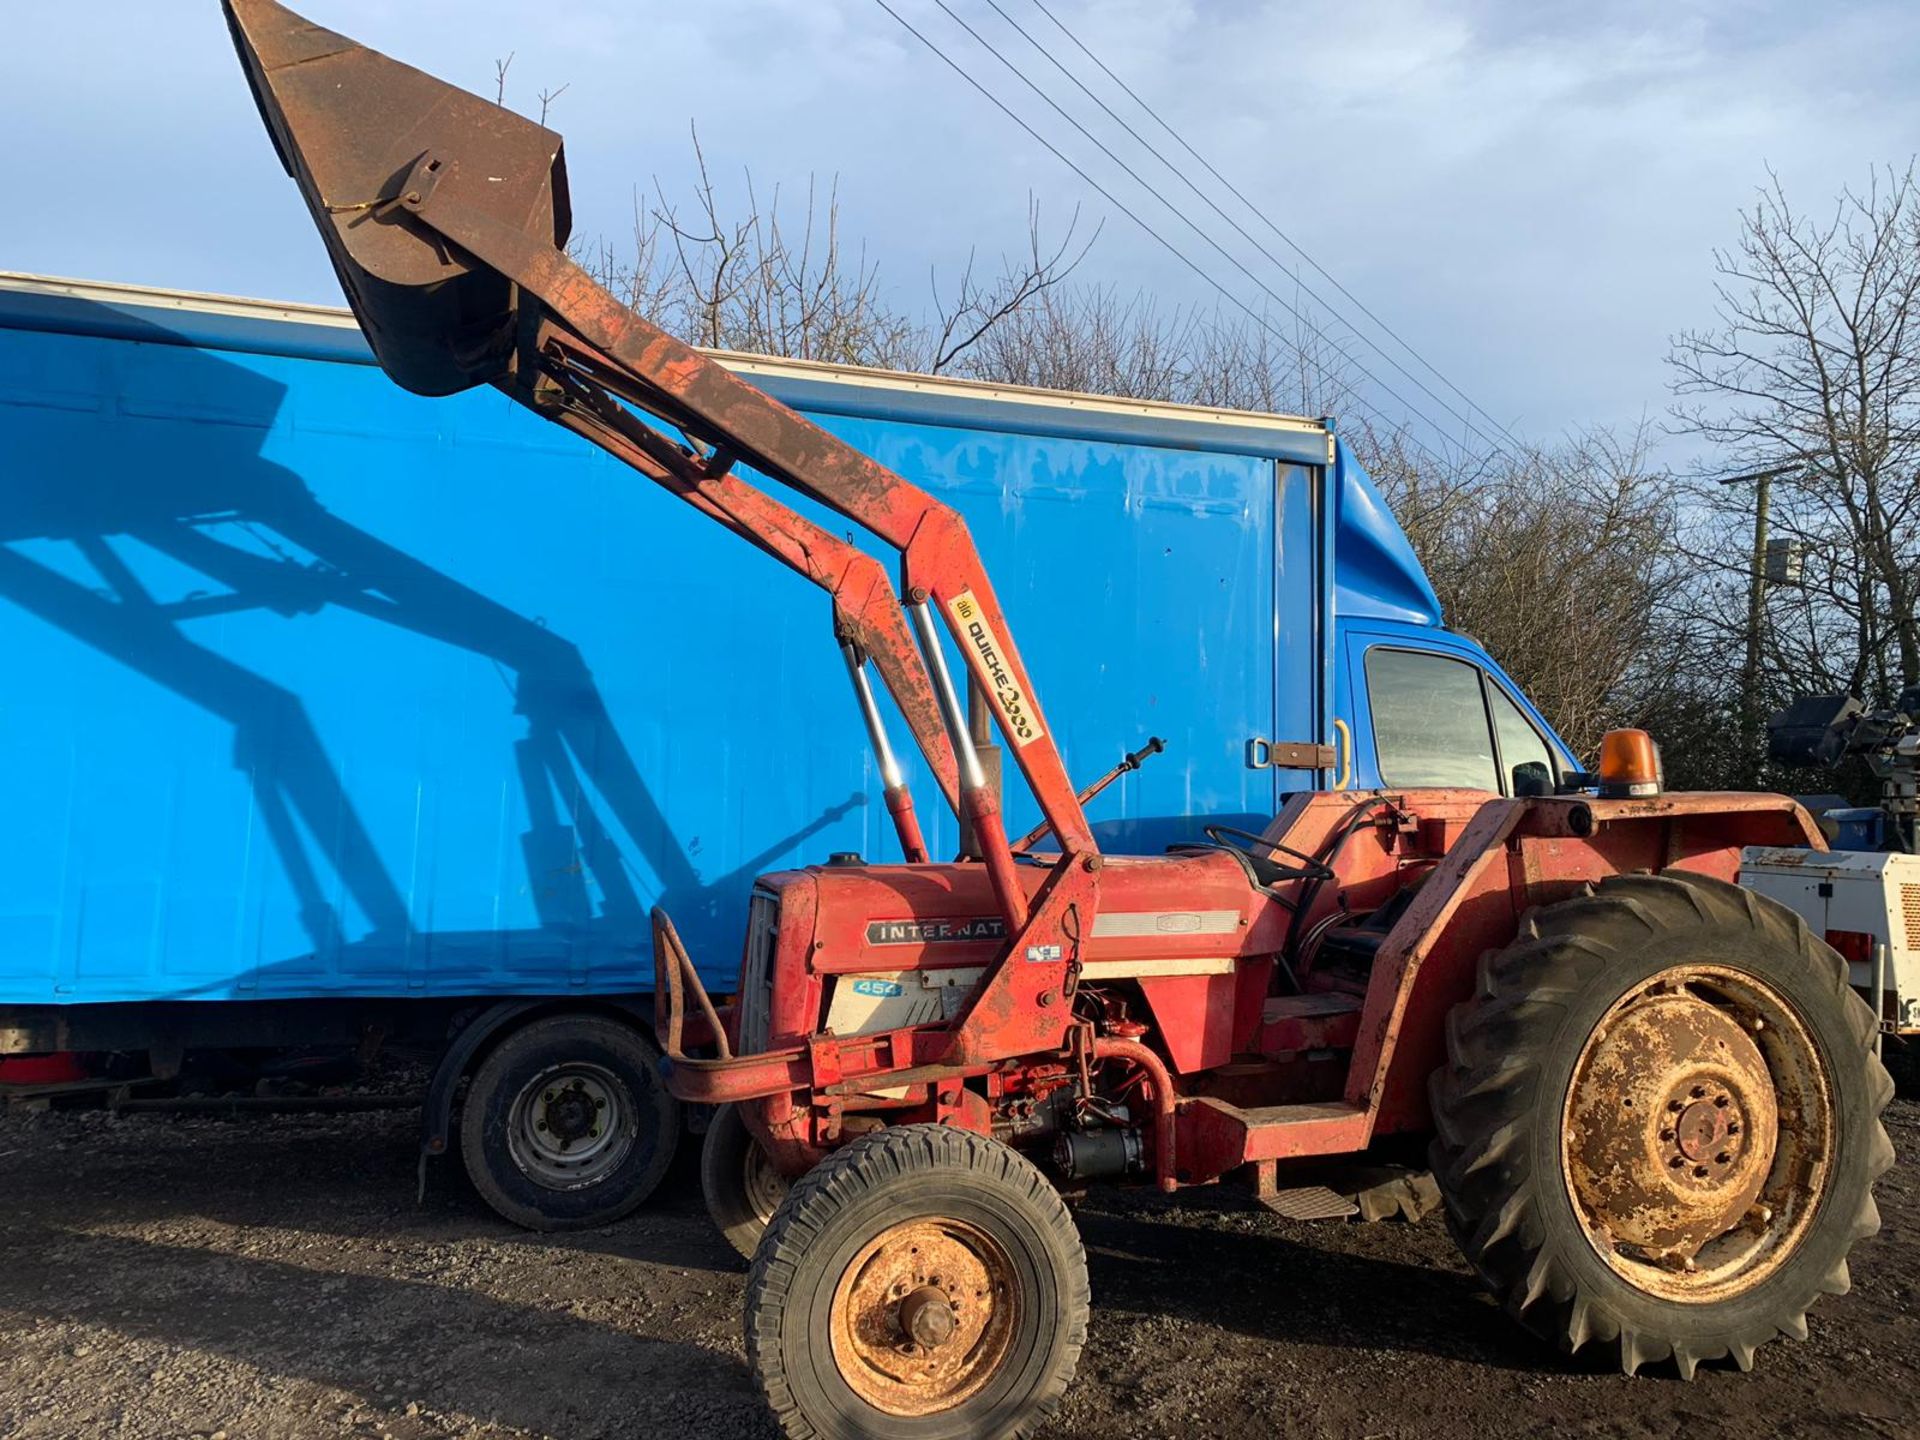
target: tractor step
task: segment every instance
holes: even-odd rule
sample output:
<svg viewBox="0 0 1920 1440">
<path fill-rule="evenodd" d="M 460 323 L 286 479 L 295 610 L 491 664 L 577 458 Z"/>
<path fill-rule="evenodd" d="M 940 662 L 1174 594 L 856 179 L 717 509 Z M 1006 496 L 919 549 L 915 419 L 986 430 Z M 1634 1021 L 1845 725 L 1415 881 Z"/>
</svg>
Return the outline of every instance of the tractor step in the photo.
<svg viewBox="0 0 1920 1440">
<path fill-rule="evenodd" d="M 1359 1213 L 1360 1207 L 1348 1198 L 1325 1186 L 1304 1186 L 1255 1193 L 1260 1204 L 1281 1217 L 1297 1221 L 1309 1221 L 1329 1219 L 1347 1219 Z"/>
<path fill-rule="evenodd" d="M 1258 1050 L 1268 1056 L 1318 1050 L 1351 1050 L 1357 1038 L 1362 1001 L 1359 996 L 1340 992 L 1319 992 L 1270 998 L 1264 1004 Z"/>
<path fill-rule="evenodd" d="M 1204 1153 L 1229 1159 L 1222 1169 L 1255 1161 L 1353 1154 L 1367 1147 L 1372 1120 L 1366 1108 L 1342 1100 L 1280 1105 L 1244 1109 L 1214 1097 L 1198 1097 L 1183 1107 L 1183 1121 L 1205 1134 Z"/>
<path fill-rule="evenodd" d="M 1356 1215 L 1368 1223 L 1394 1218 L 1416 1223 L 1437 1209 L 1442 1200 L 1432 1174 L 1400 1167 L 1338 1162 L 1323 1184 L 1281 1186 L 1278 1182 L 1278 1167 L 1275 1161 L 1261 1161 L 1254 1164 L 1254 1199 L 1273 1213 L 1297 1221 L 1350 1218 Z"/>
</svg>

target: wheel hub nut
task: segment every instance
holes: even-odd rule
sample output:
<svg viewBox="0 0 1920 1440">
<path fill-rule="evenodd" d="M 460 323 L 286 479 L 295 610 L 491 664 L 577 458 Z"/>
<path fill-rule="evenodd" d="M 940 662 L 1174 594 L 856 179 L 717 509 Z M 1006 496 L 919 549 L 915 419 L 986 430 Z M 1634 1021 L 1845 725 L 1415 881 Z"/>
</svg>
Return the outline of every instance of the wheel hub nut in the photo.
<svg viewBox="0 0 1920 1440">
<path fill-rule="evenodd" d="M 1727 1135 L 1728 1111 L 1706 1100 L 1696 1100 L 1683 1111 L 1675 1127 L 1678 1149 L 1688 1160 L 1697 1162 L 1721 1148 Z"/>
<path fill-rule="evenodd" d="M 932 1285 L 924 1285 L 912 1291 L 899 1302 L 898 1314 L 901 1330 L 914 1342 L 929 1349 L 937 1348 L 952 1336 L 957 1326 L 956 1317 L 946 1294 Z"/>
<path fill-rule="evenodd" d="M 586 1137 L 593 1126 L 594 1112 L 588 1099 L 578 1091 L 566 1090 L 545 1107 L 545 1122 L 552 1132 L 569 1141 Z"/>
</svg>

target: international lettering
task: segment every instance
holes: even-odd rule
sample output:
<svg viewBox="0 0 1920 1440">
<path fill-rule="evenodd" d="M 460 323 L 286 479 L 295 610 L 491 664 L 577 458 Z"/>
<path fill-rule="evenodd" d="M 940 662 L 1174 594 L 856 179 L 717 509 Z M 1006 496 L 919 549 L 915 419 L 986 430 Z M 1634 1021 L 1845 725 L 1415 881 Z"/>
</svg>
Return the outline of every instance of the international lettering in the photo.
<svg viewBox="0 0 1920 1440">
<path fill-rule="evenodd" d="M 1005 922 L 997 917 L 966 917 L 947 919 L 922 919 L 872 920 L 866 927 L 867 944 L 874 945 L 934 944 L 1000 940 L 1005 938 Z"/>
</svg>

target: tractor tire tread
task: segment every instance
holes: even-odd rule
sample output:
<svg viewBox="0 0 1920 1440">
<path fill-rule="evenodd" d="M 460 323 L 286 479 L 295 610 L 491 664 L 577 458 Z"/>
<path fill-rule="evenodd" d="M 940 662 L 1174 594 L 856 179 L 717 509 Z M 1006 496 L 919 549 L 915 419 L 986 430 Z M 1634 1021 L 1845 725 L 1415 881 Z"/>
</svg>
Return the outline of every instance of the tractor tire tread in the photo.
<svg viewBox="0 0 1920 1440">
<path fill-rule="evenodd" d="M 720 1234 L 745 1263 L 751 1264 L 765 1226 L 753 1202 L 746 1179 L 747 1151 L 756 1143 L 736 1105 L 730 1102 L 719 1107 L 709 1123 L 700 1154 L 701 1190 L 709 1215 Z"/>
<path fill-rule="evenodd" d="M 1696 874 L 1611 876 L 1587 894 L 1527 912 L 1512 946 L 1480 958 L 1474 1000 L 1452 1008 L 1445 1027 L 1447 1061 L 1430 1077 L 1429 1095 L 1435 1126 L 1428 1159 L 1443 1192 L 1445 1221 L 1469 1264 L 1524 1326 L 1571 1353 L 1591 1346 L 1610 1348 L 1625 1374 L 1671 1358 L 1682 1378 L 1691 1379 L 1700 1362 L 1730 1358 L 1742 1371 L 1751 1368 L 1755 1349 L 1778 1334 L 1806 1337 L 1806 1311 L 1822 1293 L 1843 1294 L 1850 1280 L 1844 1258 L 1768 1318 L 1714 1338 L 1664 1336 L 1633 1326 L 1600 1295 L 1583 1293 L 1538 1208 L 1528 1139 L 1535 1121 L 1540 1057 L 1562 1002 L 1599 975 L 1624 950 L 1674 926 L 1744 926 L 1793 947 L 1837 1001 L 1863 1050 L 1870 1048 L 1874 1018 L 1849 985 L 1845 963 L 1789 911 L 1739 887 Z M 1893 1163 L 1893 1152 L 1879 1115 L 1894 1088 L 1869 1053 L 1872 1120 L 1863 1197 L 1848 1229 L 1855 1240 L 1880 1229 L 1870 1183 Z"/>
<path fill-rule="evenodd" d="M 833 1214 L 876 1184 L 953 1167 L 971 1170 L 1001 1184 L 1062 1240 L 1074 1260 L 1063 1277 L 1068 1324 L 1059 1358 L 1015 1428 L 1002 1432 L 1006 1440 L 1025 1440 L 1058 1410 L 1087 1339 L 1091 1292 L 1082 1249 L 1072 1218 L 1057 1190 L 1035 1166 L 1008 1146 L 981 1135 L 937 1122 L 885 1127 L 835 1150 L 792 1186 L 754 1255 L 747 1282 L 745 1347 L 769 1406 L 787 1440 L 839 1440 L 804 1415 L 786 1372 L 777 1326 L 768 1323 L 792 1292 L 800 1258 L 822 1235 Z"/>
</svg>

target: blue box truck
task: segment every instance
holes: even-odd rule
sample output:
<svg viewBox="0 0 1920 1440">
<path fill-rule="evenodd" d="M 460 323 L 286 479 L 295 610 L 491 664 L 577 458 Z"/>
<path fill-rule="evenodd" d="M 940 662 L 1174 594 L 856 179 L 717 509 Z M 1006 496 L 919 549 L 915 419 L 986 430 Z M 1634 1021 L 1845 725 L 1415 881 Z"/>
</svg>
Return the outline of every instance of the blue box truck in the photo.
<svg viewBox="0 0 1920 1440">
<path fill-rule="evenodd" d="M 46 1085 L 48 1055 L 82 1075 L 168 1080 L 203 1057 L 367 1056 L 388 1045 L 426 1058 L 422 1155 L 458 1148 L 470 1170 L 518 1181 L 508 1217 L 532 1226 L 603 1223 L 645 1198 L 669 1160 L 683 1120 L 659 1083 L 651 1027 L 650 906 L 670 908 L 696 957 L 738 954 L 754 876 L 847 853 L 897 859 L 897 846 L 819 592 L 603 456 L 486 390 L 428 401 L 387 381 L 345 310 L 0 273 L 0 787 L 11 823 L 0 830 L 0 1083 Z M 1091 812 L 1104 848 L 1151 853 L 1217 822 L 1259 830 L 1294 788 L 1550 784 L 1574 757 L 1480 646 L 1450 631 L 1406 537 L 1330 422 L 1102 398 L 740 355 L 727 365 L 960 510 L 980 543 L 1069 763 L 1088 781 L 1151 734 L 1167 749 L 1100 795 Z M 587 1107 L 598 1145 L 556 1158 L 529 1127 L 463 1125 L 463 1094 L 560 1085 Z M 935 854 L 956 849 L 955 821 L 924 773 L 914 791 Z M 1272 763 L 1305 752 L 1319 770 Z"/>
</svg>

